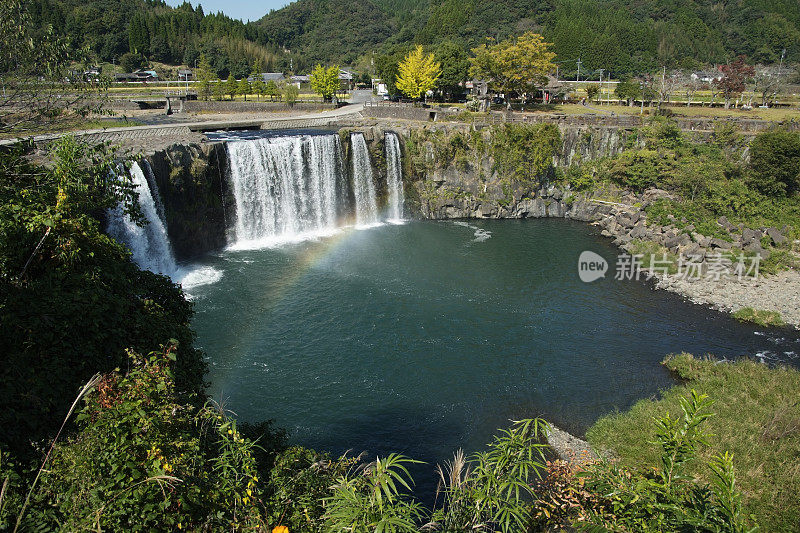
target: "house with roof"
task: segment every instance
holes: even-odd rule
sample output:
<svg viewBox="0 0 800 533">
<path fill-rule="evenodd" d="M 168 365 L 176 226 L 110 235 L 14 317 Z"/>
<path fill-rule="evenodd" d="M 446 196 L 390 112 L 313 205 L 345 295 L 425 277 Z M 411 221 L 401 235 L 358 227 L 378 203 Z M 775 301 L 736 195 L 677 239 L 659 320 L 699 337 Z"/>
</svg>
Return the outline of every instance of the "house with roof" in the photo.
<svg viewBox="0 0 800 533">
<path fill-rule="evenodd" d="M 257 76 L 265 83 L 272 81 L 277 84 L 278 84 L 287 80 L 282 72 L 267 72 L 265 73 L 261 73 Z M 257 77 L 249 76 L 247 81 L 254 81 Z"/>
<path fill-rule="evenodd" d="M 158 81 L 159 77 L 155 70 L 149 70 L 140 69 L 130 73 L 119 73 L 115 75 L 115 81 L 122 82 L 137 82 Z"/>
<path fill-rule="evenodd" d="M 340 69 L 339 74 L 339 79 L 343 90 L 352 90 L 354 87 L 356 75 L 354 72 L 344 69 Z"/>
</svg>

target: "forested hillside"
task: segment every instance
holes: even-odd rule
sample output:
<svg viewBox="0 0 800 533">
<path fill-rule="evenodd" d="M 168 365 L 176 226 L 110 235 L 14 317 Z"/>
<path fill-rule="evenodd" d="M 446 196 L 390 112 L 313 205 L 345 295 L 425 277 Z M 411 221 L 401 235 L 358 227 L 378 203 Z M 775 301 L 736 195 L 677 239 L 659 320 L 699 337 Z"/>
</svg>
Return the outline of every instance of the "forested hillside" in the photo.
<svg viewBox="0 0 800 533">
<path fill-rule="evenodd" d="M 352 0 L 301 0 L 266 16 L 255 24 L 265 30 L 269 42 L 289 48 L 296 54 L 312 60 L 351 61 L 356 53 L 386 52 L 392 44 L 407 43 L 436 44 L 445 40 L 454 41 L 465 47 L 474 47 L 486 38 L 502 38 L 529 30 L 539 31 L 553 43 L 559 60 L 567 62 L 565 69 L 576 69 L 574 61 L 581 57 L 585 69 L 605 68 L 618 75 L 652 69 L 662 65 L 670 67 L 688 67 L 724 61 L 738 55 L 747 55 L 752 61 L 765 63 L 778 62 L 784 48 L 790 61 L 800 59 L 800 3 L 793 0 L 742 0 L 727 2 L 707 0 L 498 0 L 489 3 L 476 0 L 405 0 L 398 2 L 375 0 L 371 3 Z"/>
<path fill-rule="evenodd" d="M 50 25 L 56 35 L 68 38 L 74 48 L 88 47 L 95 60 L 120 63 L 127 54 L 138 55 L 143 66 L 146 59 L 175 65 L 182 64 L 192 65 L 204 53 L 218 75 L 226 77 L 230 71 L 237 75 L 249 73 L 254 62 L 260 62 L 263 68 L 275 68 L 276 53 L 267 44 L 270 40 L 263 29 L 253 24 L 247 24 L 220 14 L 205 14 L 201 6 L 194 8 L 186 2 L 176 8 L 169 7 L 161 0 L 29 0 L 27 4 L 35 27 L 44 34 Z"/>
<path fill-rule="evenodd" d="M 752 62 L 769 63 L 778 62 L 785 48 L 787 61 L 800 61 L 800 4 L 795 0 L 735 0 L 724 2 L 709 0 L 502 0 L 487 2 L 474 0 L 300 0 L 248 24 L 220 14 L 207 14 L 187 3 L 173 9 L 160 0 L 29 0 L 28 4 L 38 29 L 51 25 L 57 34 L 70 37 L 75 47 L 88 46 L 98 60 L 119 62 L 128 53 L 145 60 L 192 65 L 201 53 L 206 55 L 219 76 L 247 74 L 255 61 L 265 69 L 306 71 L 318 61 L 358 65 L 368 70 L 373 64 L 373 56 L 393 53 L 413 43 L 435 45 L 448 40 L 467 50 L 490 38 L 498 39 L 532 30 L 543 34 L 553 45 L 564 72 L 575 71 L 579 57 L 585 70 L 604 69 L 617 76 L 661 68 L 689 68 L 722 62 L 743 54 Z"/>
</svg>

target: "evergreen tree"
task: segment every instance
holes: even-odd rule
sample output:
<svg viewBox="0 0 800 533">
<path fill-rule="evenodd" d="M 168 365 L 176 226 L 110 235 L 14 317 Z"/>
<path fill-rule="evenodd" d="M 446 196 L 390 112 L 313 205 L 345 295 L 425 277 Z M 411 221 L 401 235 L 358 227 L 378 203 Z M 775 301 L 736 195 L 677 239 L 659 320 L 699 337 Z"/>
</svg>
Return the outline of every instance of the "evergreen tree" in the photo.
<svg viewBox="0 0 800 533">
<path fill-rule="evenodd" d="M 279 94 L 277 86 L 274 80 L 269 80 L 265 86 L 265 95 L 270 97 L 271 101 L 273 101 L 275 97 Z"/>
<path fill-rule="evenodd" d="M 257 76 L 254 80 L 252 84 L 252 89 L 255 94 L 258 95 L 259 99 L 264 96 L 265 96 L 266 92 L 266 85 L 261 77 Z"/>
<path fill-rule="evenodd" d="M 252 88 L 250 83 L 246 77 L 242 77 L 239 81 L 237 85 L 237 92 L 244 97 L 244 101 L 247 101 L 247 95 L 251 93 Z"/>
<path fill-rule="evenodd" d="M 238 91 L 238 84 L 235 78 L 231 74 L 225 83 L 225 93 L 229 95 L 231 100 L 233 101 Z"/>
<path fill-rule="evenodd" d="M 212 71 L 210 63 L 204 53 L 200 58 L 198 67 L 195 72 L 195 77 L 199 82 L 199 96 L 207 101 L 210 98 L 212 91 L 211 83 L 212 79 Z"/>
<path fill-rule="evenodd" d="M 213 91 L 215 99 L 219 101 L 223 100 L 225 93 L 225 82 L 218 78 L 214 82 Z"/>
</svg>

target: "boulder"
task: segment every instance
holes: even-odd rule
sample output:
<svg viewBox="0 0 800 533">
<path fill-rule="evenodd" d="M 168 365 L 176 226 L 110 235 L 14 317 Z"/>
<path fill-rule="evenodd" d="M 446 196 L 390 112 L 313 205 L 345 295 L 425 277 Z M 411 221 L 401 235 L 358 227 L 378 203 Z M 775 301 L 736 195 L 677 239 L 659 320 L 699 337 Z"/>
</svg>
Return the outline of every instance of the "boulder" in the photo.
<svg viewBox="0 0 800 533">
<path fill-rule="evenodd" d="M 630 236 L 634 239 L 642 239 L 646 236 L 647 232 L 647 228 L 643 222 L 638 222 L 630 232 Z"/>
<path fill-rule="evenodd" d="M 718 220 L 718 224 L 724 228 L 724 229 L 730 233 L 735 232 L 738 228 L 729 221 L 726 216 L 721 216 Z"/>
<path fill-rule="evenodd" d="M 748 228 L 745 228 L 742 233 L 742 237 L 741 241 L 745 247 L 753 242 L 760 241 L 762 235 L 760 231 L 756 231 Z"/>
<path fill-rule="evenodd" d="M 688 235 L 684 234 L 680 234 L 670 238 L 666 239 L 664 246 L 674 252 L 678 251 L 679 247 L 685 246 L 691 243 L 691 240 Z"/>
<path fill-rule="evenodd" d="M 767 228 L 766 233 L 770 238 L 775 245 L 781 245 L 786 243 L 787 239 L 778 229 L 774 228 Z"/>
<path fill-rule="evenodd" d="M 698 256 L 702 257 L 704 255 L 704 251 L 700 245 L 695 242 L 689 244 L 680 248 L 680 253 L 687 257 Z"/>
<path fill-rule="evenodd" d="M 731 243 L 722 239 L 717 238 L 713 238 L 710 242 L 710 247 L 720 249 L 727 250 L 731 249 Z"/>
</svg>

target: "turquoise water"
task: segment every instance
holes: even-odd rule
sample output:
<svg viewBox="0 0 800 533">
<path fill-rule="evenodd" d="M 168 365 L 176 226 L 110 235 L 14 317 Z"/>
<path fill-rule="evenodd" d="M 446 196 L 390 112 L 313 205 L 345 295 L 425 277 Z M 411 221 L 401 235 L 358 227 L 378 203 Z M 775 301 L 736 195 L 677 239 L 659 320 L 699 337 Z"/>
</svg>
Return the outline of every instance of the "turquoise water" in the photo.
<svg viewBox="0 0 800 533">
<path fill-rule="evenodd" d="M 746 354 L 781 358 L 800 348 L 797 338 L 776 337 L 663 291 L 654 291 L 647 282 L 613 280 L 617 250 L 585 223 L 548 219 L 522 221 L 418 222 L 347 231 L 316 241 L 258 250 L 229 251 L 208 259 L 208 264 L 223 273 L 218 283 L 194 288 L 198 342 L 210 359 L 211 394 L 245 421 L 272 419 L 289 431 L 293 442 L 338 453 L 350 449 L 382 455 L 394 450 L 431 463 L 446 459 L 459 447 L 471 453 L 489 441 L 495 428 L 507 426 L 509 419 L 542 416 L 573 432 L 582 433 L 597 417 L 652 395 L 673 382 L 659 363 L 668 353 L 684 351 L 730 358 Z M 577 271 L 578 256 L 586 249 L 600 254 L 612 265 L 610 275 L 589 285 L 580 281 Z M 421 472 L 423 487 L 432 482 L 432 466 Z"/>
</svg>

